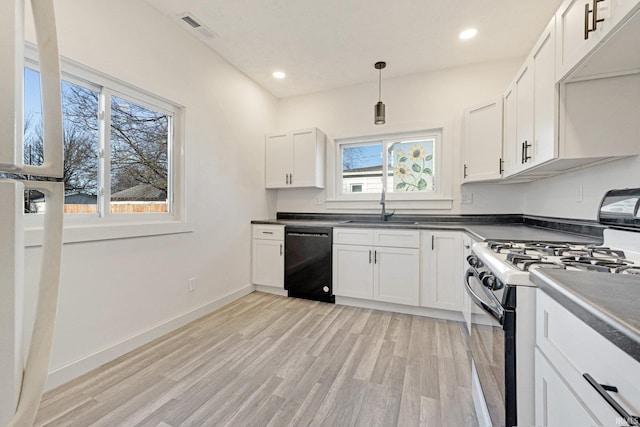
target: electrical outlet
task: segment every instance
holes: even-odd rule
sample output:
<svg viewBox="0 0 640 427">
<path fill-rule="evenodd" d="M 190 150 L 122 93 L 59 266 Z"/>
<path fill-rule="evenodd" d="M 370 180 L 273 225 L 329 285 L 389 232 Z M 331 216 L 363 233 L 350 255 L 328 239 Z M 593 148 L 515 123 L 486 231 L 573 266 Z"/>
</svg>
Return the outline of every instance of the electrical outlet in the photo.
<svg viewBox="0 0 640 427">
<path fill-rule="evenodd" d="M 323 193 L 319 193 L 315 198 L 315 204 L 318 205 L 322 205 L 324 202 L 324 197 Z"/>
<path fill-rule="evenodd" d="M 577 198 L 577 202 L 583 202 L 584 194 L 583 184 L 579 184 L 578 187 Z"/>
<path fill-rule="evenodd" d="M 472 204 L 473 202 L 473 193 L 462 193 L 461 196 L 461 203 L 464 204 Z"/>
<path fill-rule="evenodd" d="M 196 278 L 190 278 L 188 281 L 188 292 L 195 292 L 196 290 Z"/>
</svg>

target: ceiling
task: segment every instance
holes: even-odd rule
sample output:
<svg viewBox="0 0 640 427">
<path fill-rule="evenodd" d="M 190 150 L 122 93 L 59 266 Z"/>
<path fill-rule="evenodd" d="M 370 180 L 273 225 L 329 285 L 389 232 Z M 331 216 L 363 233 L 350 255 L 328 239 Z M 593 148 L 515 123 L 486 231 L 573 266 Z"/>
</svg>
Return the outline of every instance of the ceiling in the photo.
<svg viewBox="0 0 640 427">
<path fill-rule="evenodd" d="M 562 0 L 396 0 L 144 0 L 201 41 L 278 98 L 300 95 L 363 83 L 377 81 L 379 75 L 373 64 L 382 60 L 387 62 L 387 68 L 382 71 L 383 79 L 434 70 L 504 59 L 523 58 L 530 50 Z M 196 31 L 178 17 L 188 11 L 203 27 Z M 474 39 L 463 41 L 458 39 L 458 33 L 469 27 L 478 28 L 478 34 Z M 271 75 L 274 70 L 283 70 L 288 76 L 282 80 L 275 80 Z M 213 32 L 213 38 L 202 35 L 203 28 Z"/>
</svg>

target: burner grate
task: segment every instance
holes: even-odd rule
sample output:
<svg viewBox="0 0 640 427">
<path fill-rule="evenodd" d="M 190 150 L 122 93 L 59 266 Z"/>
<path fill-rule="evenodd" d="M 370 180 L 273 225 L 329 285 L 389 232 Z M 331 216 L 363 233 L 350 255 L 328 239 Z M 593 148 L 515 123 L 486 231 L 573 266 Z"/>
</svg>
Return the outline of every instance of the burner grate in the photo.
<svg viewBox="0 0 640 427">
<path fill-rule="evenodd" d="M 544 268 L 573 269 L 602 272 L 631 274 L 640 275 L 640 267 L 632 261 L 626 259 L 624 251 L 612 249 L 606 246 L 588 245 L 578 245 L 562 243 L 534 242 L 506 242 L 488 241 L 487 245 L 492 251 L 505 257 L 507 263 L 522 271 L 527 271 L 531 268 L 536 267 Z"/>
</svg>

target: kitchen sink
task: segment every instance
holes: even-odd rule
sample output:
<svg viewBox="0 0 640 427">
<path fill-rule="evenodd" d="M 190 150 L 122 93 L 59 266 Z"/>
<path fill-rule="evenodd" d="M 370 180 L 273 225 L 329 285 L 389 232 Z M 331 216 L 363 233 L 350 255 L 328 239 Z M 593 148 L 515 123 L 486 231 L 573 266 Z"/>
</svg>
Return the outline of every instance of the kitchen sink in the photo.
<svg viewBox="0 0 640 427">
<path fill-rule="evenodd" d="M 409 221 L 393 221 L 371 220 L 350 220 L 342 222 L 344 224 L 360 225 L 375 226 L 392 226 L 396 225 L 400 226 L 417 225 L 421 224 L 419 222 Z"/>
</svg>

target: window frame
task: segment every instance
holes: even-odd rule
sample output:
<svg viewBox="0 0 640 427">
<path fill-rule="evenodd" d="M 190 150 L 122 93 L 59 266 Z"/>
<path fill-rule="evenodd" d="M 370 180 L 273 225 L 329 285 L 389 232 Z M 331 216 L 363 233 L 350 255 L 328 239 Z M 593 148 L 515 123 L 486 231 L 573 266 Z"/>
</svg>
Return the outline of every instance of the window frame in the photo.
<svg viewBox="0 0 640 427">
<path fill-rule="evenodd" d="M 328 165 L 327 202 L 327 209 L 360 209 L 364 210 L 379 209 L 380 192 L 376 193 L 342 193 L 342 175 L 343 169 L 342 148 L 346 146 L 358 146 L 374 144 L 382 144 L 384 152 L 393 142 L 407 142 L 434 138 L 434 157 L 433 162 L 435 191 L 405 192 L 386 191 L 387 206 L 391 208 L 413 210 L 452 209 L 453 205 L 452 188 L 452 168 L 445 166 L 451 164 L 453 158 L 451 143 L 450 126 L 442 124 L 434 126 L 428 126 L 414 127 L 410 130 L 399 129 L 388 133 L 357 136 L 338 137 L 331 142 L 333 146 L 329 151 Z M 387 153 L 383 162 L 383 184 L 386 189 L 387 181 L 386 176 L 388 165 Z"/>
<path fill-rule="evenodd" d="M 61 56 L 61 78 L 65 81 L 100 93 L 99 118 L 98 179 L 98 200 L 97 213 L 77 214 L 65 214 L 64 220 L 65 232 L 65 242 L 87 241 L 193 231 L 193 227 L 186 219 L 186 198 L 184 158 L 184 107 L 174 102 Z M 111 96 L 116 96 L 169 116 L 168 131 L 169 135 L 168 148 L 168 189 L 169 207 L 168 212 L 140 213 L 122 213 L 112 214 L 109 209 L 110 197 L 110 121 Z M 38 246 L 41 241 L 43 214 L 24 214 L 27 246 Z M 26 43 L 24 67 L 39 71 L 37 48 L 30 43 Z"/>
</svg>

